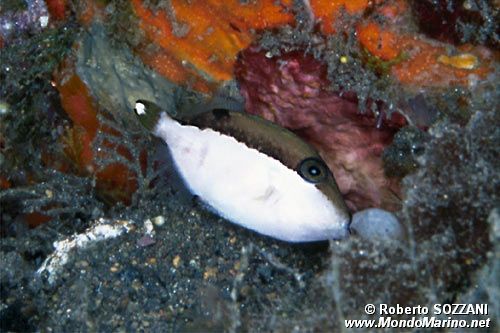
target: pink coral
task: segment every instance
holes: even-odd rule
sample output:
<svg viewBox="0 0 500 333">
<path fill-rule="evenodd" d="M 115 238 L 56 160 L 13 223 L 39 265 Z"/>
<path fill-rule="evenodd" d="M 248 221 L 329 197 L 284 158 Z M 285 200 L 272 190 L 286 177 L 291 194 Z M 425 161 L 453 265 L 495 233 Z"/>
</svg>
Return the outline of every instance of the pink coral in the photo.
<svg viewBox="0 0 500 333">
<path fill-rule="evenodd" d="M 379 116 L 379 125 L 372 112 L 361 114 L 358 109 L 356 98 L 351 94 L 341 95 L 328 89 L 329 83 L 326 77 L 326 65 L 302 52 L 291 52 L 274 58 L 266 57 L 265 52 L 260 51 L 254 46 L 241 53 L 236 68 L 236 76 L 246 100 L 246 110 L 275 122 L 293 131 L 317 148 L 333 172 L 349 208 L 355 211 L 370 207 L 379 207 L 393 211 L 398 209 L 400 204 L 399 193 L 399 179 L 387 177 L 384 172 L 381 156 L 384 148 L 391 143 L 394 135 L 405 122 L 401 116 L 394 114 L 390 122 Z"/>
</svg>

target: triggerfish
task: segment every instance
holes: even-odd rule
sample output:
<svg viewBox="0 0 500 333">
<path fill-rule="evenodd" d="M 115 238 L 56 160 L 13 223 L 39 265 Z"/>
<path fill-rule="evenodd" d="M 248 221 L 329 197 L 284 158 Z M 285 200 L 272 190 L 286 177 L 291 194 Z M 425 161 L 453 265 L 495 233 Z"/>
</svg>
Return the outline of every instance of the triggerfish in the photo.
<svg viewBox="0 0 500 333">
<path fill-rule="evenodd" d="M 174 119 L 152 102 L 140 100 L 136 103 L 135 112 L 144 127 L 167 144 L 176 168 L 188 189 L 225 219 L 259 233 L 289 242 L 303 242 L 345 238 L 349 233 L 350 215 L 332 173 L 317 152 L 295 134 L 267 120 L 241 112 L 217 109 L 181 119 Z"/>
</svg>

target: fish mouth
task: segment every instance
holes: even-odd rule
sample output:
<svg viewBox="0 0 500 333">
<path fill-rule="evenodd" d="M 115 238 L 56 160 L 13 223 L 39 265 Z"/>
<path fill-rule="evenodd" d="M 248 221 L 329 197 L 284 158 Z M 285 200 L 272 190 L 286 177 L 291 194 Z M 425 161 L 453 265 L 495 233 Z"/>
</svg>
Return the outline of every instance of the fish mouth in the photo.
<svg viewBox="0 0 500 333">
<path fill-rule="evenodd" d="M 347 225 L 347 229 L 349 237 L 350 236 L 354 234 L 355 232 L 356 231 L 352 230 L 351 226 L 352 224 L 353 218 L 351 213 L 348 213 L 348 217 L 349 219 Z"/>
<path fill-rule="evenodd" d="M 350 222 L 343 230 L 339 232 L 338 230 L 336 233 L 337 235 L 338 236 L 332 239 L 336 240 L 340 240 L 348 238 L 351 234 L 350 226 Z"/>
<path fill-rule="evenodd" d="M 349 211 L 347 214 L 347 219 L 345 227 L 345 234 L 343 238 L 344 239 L 349 237 L 354 234 L 354 230 L 352 230 L 351 226 L 353 218 L 352 219 L 352 215 Z"/>
<path fill-rule="evenodd" d="M 345 239 L 349 237 L 355 233 L 355 231 L 351 229 L 352 219 L 352 214 L 349 212 L 347 212 L 347 216 L 345 216 L 345 219 L 341 225 L 341 227 L 332 232 L 336 234 L 336 237 L 332 238 L 332 239 L 336 240 L 340 240 Z"/>
</svg>

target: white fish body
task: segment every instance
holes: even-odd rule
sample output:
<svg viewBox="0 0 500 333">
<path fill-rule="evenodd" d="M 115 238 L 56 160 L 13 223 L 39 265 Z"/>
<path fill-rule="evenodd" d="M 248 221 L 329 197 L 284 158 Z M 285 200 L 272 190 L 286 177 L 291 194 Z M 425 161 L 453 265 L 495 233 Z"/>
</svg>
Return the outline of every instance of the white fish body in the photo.
<svg viewBox="0 0 500 333">
<path fill-rule="evenodd" d="M 190 191 L 216 210 L 223 217 L 233 222 L 266 235 L 289 242 L 301 242 L 346 237 L 349 218 L 343 210 L 339 210 L 314 184 L 306 181 L 294 170 L 290 169 L 279 161 L 230 137 L 209 128 L 201 129 L 195 126 L 183 125 L 162 113 L 161 117 L 152 133 L 161 138 L 167 143 L 177 169 Z"/>
</svg>

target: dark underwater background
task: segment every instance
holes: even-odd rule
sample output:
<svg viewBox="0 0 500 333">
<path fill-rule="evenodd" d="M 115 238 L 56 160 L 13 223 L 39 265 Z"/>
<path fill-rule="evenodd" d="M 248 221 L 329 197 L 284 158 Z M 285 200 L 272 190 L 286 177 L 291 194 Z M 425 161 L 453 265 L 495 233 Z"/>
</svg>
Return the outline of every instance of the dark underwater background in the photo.
<svg viewBox="0 0 500 333">
<path fill-rule="evenodd" d="M 488 304 L 489 313 L 455 319 L 490 319 L 489 333 L 498 331 L 500 308 L 500 180 L 500 126 L 498 70 L 500 2 L 483 0 L 293 1 L 5 0 L 0 3 L 0 328 L 2 332 L 150 332 L 308 332 L 345 331 L 344 319 L 377 319 L 363 311 L 366 304 L 421 306 L 446 303 Z M 344 240 L 297 244 L 281 242 L 234 225 L 215 215 L 184 189 L 163 143 L 142 131 L 132 111 L 136 99 L 151 99 L 175 117 L 213 108 L 226 108 L 259 115 L 295 132 L 318 150 L 331 169 L 352 213 L 374 206 L 394 213 L 406 232 L 404 241 L 354 236 Z M 471 330 L 454 328 L 441 331 L 466 332 Z"/>
</svg>

